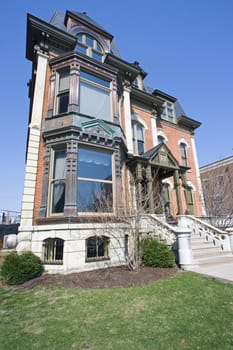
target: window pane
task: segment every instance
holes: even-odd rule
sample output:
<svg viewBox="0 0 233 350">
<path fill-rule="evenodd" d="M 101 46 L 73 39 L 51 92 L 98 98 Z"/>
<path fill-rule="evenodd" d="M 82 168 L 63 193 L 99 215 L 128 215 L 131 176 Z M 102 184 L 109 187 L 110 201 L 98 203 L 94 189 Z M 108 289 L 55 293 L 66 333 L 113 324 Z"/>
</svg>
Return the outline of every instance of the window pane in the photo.
<svg viewBox="0 0 233 350">
<path fill-rule="evenodd" d="M 102 62 L 102 54 L 96 53 L 98 52 L 93 51 L 92 54 L 92 58 L 100 62 Z"/>
<path fill-rule="evenodd" d="M 96 237 L 91 237 L 86 240 L 87 250 L 87 258 L 107 258 L 108 256 L 108 245 L 109 241 L 107 237 L 103 236 L 98 237 L 94 236 Z"/>
<path fill-rule="evenodd" d="M 137 124 L 137 139 L 141 141 L 143 141 L 144 137 L 143 139 L 143 130 L 141 126 Z"/>
<path fill-rule="evenodd" d="M 66 152 L 65 148 L 60 150 L 56 150 L 54 153 L 54 163 L 53 178 L 54 180 L 52 184 L 52 213 L 60 213 L 64 211 L 65 195 L 65 180 L 64 180 L 66 176 Z"/>
<path fill-rule="evenodd" d="M 143 141 L 139 141 L 137 142 L 138 146 L 138 154 L 140 155 L 144 153 L 144 142 Z"/>
<path fill-rule="evenodd" d="M 58 96 L 58 114 L 66 113 L 68 111 L 69 97 L 69 92 L 62 94 Z"/>
<path fill-rule="evenodd" d="M 59 77 L 60 77 L 59 84 L 59 92 L 66 91 L 64 90 L 69 90 L 69 73 L 67 70 L 65 71 L 60 72 Z"/>
<path fill-rule="evenodd" d="M 82 42 L 83 34 L 78 34 L 77 36 L 77 40 L 80 42 Z"/>
<path fill-rule="evenodd" d="M 53 178 L 56 179 L 64 179 L 66 176 L 66 150 L 64 149 L 59 149 L 54 152 L 54 171 Z"/>
<path fill-rule="evenodd" d="M 86 45 L 87 45 L 93 48 L 94 46 L 94 41 L 91 37 L 87 36 L 86 37 Z"/>
<path fill-rule="evenodd" d="M 110 86 L 110 82 L 99 77 L 91 74 L 84 71 L 80 71 L 80 77 L 84 78 L 85 79 L 89 80 L 93 82 L 109 88 Z"/>
<path fill-rule="evenodd" d="M 77 52 L 81 53 L 86 55 L 86 52 L 87 50 L 85 46 L 78 44 L 76 47 Z"/>
<path fill-rule="evenodd" d="M 104 257 L 106 255 L 108 254 L 105 254 L 105 246 L 106 244 L 104 238 L 98 238 L 97 242 L 98 256 L 99 257 Z"/>
<path fill-rule="evenodd" d="M 52 213 L 61 213 L 64 211 L 65 195 L 65 182 L 63 181 L 55 181 L 53 184 L 53 190 L 52 209 Z"/>
<path fill-rule="evenodd" d="M 96 247 L 96 237 L 91 237 L 87 239 L 87 258 L 95 258 L 97 256 Z"/>
<path fill-rule="evenodd" d="M 77 196 L 78 200 L 77 208 L 78 206 L 78 211 L 83 212 L 112 212 L 112 184 L 107 183 L 90 181 L 82 180 L 78 180 L 78 192 Z"/>
<path fill-rule="evenodd" d="M 98 51 L 102 52 L 102 48 L 101 47 L 97 42 L 96 47 L 97 51 Z"/>
<path fill-rule="evenodd" d="M 110 95 L 108 91 L 105 91 L 94 86 L 87 84 L 89 83 L 80 82 L 80 112 L 87 115 L 106 120 L 110 120 L 111 119 L 110 110 Z"/>
<path fill-rule="evenodd" d="M 62 264 L 63 262 L 63 252 L 64 242 L 63 240 L 58 238 L 52 239 L 53 238 L 49 238 L 43 241 L 44 257 L 44 263 L 47 264 Z"/>
<path fill-rule="evenodd" d="M 94 150 L 89 149 L 79 148 L 78 155 L 78 176 L 84 178 L 91 178 L 111 181 L 112 179 L 112 156 L 110 153 Z"/>
</svg>

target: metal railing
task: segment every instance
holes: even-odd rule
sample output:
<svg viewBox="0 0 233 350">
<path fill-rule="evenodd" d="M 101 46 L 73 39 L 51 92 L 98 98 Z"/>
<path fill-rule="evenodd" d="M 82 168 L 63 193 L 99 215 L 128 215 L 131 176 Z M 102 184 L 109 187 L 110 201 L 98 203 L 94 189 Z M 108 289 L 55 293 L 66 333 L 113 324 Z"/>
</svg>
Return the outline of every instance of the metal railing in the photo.
<svg viewBox="0 0 233 350">
<path fill-rule="evenodd" d="M 20 212 L 3 209 L 0 209 L 0 224 L 1 224 L 5 225 L 16 224 L 20 223 Z"/>
</svg>

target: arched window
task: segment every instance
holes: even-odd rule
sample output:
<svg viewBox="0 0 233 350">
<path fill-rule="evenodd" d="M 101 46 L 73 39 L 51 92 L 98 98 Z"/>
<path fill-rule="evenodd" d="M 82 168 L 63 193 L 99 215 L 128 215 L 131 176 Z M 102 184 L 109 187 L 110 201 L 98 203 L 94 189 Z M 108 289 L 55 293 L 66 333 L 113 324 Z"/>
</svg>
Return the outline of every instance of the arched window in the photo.
<svg viewBox="0 0 233 350">
<path fill-rule="evenodd" d="M 98 61 L 101 62 L 103 61 L 103 50 L 101 46 L 96 39 L 86 34 L 82 33 L 77 35 L 77 41 L 76 50 L 81 53 L 85 55 L 89 56 Z"/>
<path fill-rule="evenodd" d="M 188 167 L 187 149 L 187 145 L 183 142 L 181 142 L 179 146 L 180 147 L 181 159 L 181 164 L 186 167 Z"/>
<path fill-rule="evenodd" d="M 108 250 L 109 242 L 109 238 L 105 236 L 93 236 L 86 239 L 86 259 L 87 261 L 96 260 L 100 260 L 109 259 L 109 254 Z"/>
<path fill-rule="evenodd" d="M 63 264 L 63 254 L 64 240 L 59 238 L 48 238 L 43 241 L 43 259 L 45 264 Z"/>
<path fill-rule="evenodd" d="M 136 122 L 135 124 L 135 121 L 132 125 L 133 140 L 134 148 L 134 152 L 139 155 L 143 154 L 145 152 L 144 147 L 144 129 L 142 125 Z"/>
</svg>

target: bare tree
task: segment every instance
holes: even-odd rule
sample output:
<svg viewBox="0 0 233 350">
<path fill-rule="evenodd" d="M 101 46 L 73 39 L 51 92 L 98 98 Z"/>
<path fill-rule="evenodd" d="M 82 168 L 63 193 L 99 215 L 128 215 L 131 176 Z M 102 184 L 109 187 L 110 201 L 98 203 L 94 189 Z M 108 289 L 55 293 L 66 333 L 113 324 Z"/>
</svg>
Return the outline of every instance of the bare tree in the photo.
<svg viewBox="0 0 233 350">
<path fill-rule="evenodd" d="M 121 191 L 121 204 L 113 208 L 111 195 L 102 189 L 101 193 L 93 193 L 93 195 L 96 211 L 100 213 L 99 219 L 103 224 L 104 229 L 107 234 L 120 242 L 121 238 L 119 232 L 121 229 L 123 224 L 127 231 L 124 236 L 125 238 L 125 260 L 126 264 L 130 270 L 136 270 L 139 268 L 141 261 L 141 236 L 140 221 L 143 214 L 148 213 L 154 214 L 163 207 L 162 192 L 162 185 L 158 180 L 158 175 L 159 169 L 152 171 L 152 175 L 148 182 L 145 172 L 145 169 L 142 168 L 141 176 L 137 177 L 135 171 L 133 171 L 127 174 L 127 183 L 130 191 Z"/>
<path fill-rule="evenodd" d="M 211 224 L 220 228 L 224 229 L 233 226 L 233 175 L 228 166 L 223 167 L 219 167 L 213 168 L 201 174 L 203 191 L 205 205 L 207 216 Z"/>
</svg>

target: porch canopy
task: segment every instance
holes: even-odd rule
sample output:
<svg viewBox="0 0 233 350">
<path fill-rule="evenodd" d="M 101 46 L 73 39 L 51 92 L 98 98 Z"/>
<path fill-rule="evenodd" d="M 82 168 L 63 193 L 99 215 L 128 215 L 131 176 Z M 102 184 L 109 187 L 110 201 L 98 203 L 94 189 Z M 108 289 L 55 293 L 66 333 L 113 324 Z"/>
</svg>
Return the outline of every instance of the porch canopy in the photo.
<svg viewBox="0 0 233 350">
<path fill-rule="evenodd" d="M 146 192 L 148 197 L 149 209 L 150 213 L 154 213 L 155 208 L 153 188 L 156 181 L 161 183 L 163 179 L 173 176 L 174 181 L 174 185 L 176 193 L 177 207 L 177 214 L 179 215 L 183 214 L 182 207 L 180 187 L 181 182 L 180 179 L 182 180 L 182 185 L 185 189 L 187 185 L 185 173 L 189 169 L 188 167 L 180 166 L 178 162 L 169 149 L 166 144 L 162 142 L 154 147 L 150 150 L 140 155 L 136 156 L 129 160 L 128 165 L 138 189 L 138 197 L 143 196 L 143 184 L 146 184 Z M 136 200 L 142 199 L 141 197 Z"/>
</svg>

